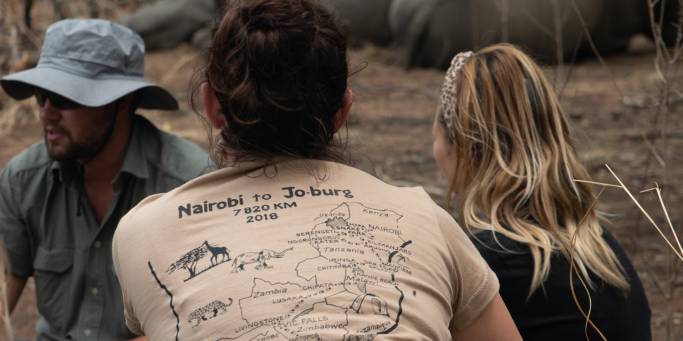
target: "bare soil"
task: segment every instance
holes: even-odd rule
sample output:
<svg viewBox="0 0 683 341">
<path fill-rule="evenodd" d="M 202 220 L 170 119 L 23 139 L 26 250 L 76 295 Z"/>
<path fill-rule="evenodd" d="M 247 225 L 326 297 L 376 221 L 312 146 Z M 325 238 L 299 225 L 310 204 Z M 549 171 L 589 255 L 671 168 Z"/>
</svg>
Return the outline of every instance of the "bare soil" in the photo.
<svg viewBox="0 0 683 341">
<path fill-rule="evenodd" d="M 566 68 L 562 76 L 570 75 L 566 85 L 563 77 L 556 77 L 556 67 L 547 67 L 547 73 L 561 91 L 561 98 L 565 111 L 570 116 L 578 152 L 597 182 L 617 183 L 603 165 L 609 164 L 645 206 L 660 226 L 666 227 L 664 216 L 653 192 L 638 193 L 657 184 L 662 188 L 667 208 L 679 236 L 683 237 L 683 110 L 680 93 L 674 93 L 669 111 L 657 107 L 661 84 L 653 68 L 654 53 L 617 56 L 607 59 L 608 69 L 596 61 L 588 61 Z M 351 159 L 359 167 L 390 183 L 408 186 L 423 185 L 438 202 L 442 202 L 445 184 L 431 157 L 431 125 L 444 72 L 436 70 L 405 70 L 392 65 L 393 51 L 367 47 L 351 53 L 351 63 L 354 74 L 351 79 L 355 102 L 347 129 L 341 134 Z M 635 265 L 645 286 L 653 313 L 652 322 L 655 340 L 683 340 L 683 262 L 676 259 L 663 240 L 621 189 L 607 189 L 600 198 L 600 209 L 613 215 L 609 227 L 624 246 Z M 181 100 L 182 106 L 179 112 L 145 112 L 159 127 L 192 140 L 208 149 L 208 131 L 189 106 L 190 81 L 202 59 L 199 53 L 190 47 L 183 46 L 173 50 L 147 54 L 146 73 L 148 79 L 166 86 Z M 42 140 L 42 131 L 36 116 L 36 108 L 32 101 L 17 103 L 0 92 L 0 166 L 29 145 Z M 30 283 L 13 315 L 13 323 L 19 336 L 32 338 L 36 315 L 34 286 Z M 680 80 L 676 80 L 674 86 L 681 86 Z"/>
</svg>

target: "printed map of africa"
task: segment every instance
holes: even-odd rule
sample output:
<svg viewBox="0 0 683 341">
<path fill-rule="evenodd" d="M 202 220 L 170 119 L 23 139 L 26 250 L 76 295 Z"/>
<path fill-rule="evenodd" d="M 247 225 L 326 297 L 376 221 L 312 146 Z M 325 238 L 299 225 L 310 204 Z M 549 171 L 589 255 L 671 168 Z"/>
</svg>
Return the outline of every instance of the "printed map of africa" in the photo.
<svg viewBox="0 0 683 341">
<path fill-rule="evenodd" d="M 257 276 L 253 280 L 251 295 L 238 301 L 244 323 L 234 334 L 219 340 L 312 340 L 321 339 L 320 335 L 326 335 L 325 340 L 329 339 L 329 335 L 339 335 L 338 340 L 370 340 L 379 334 L 390 333 L 399 324 L 404 294 L 395 278 L 398 273 L 411 273 L 409 262 L 411 241 L 404 240 L 397 224 L 402 216 L 396 212 L 371 208 L 359 203 L 343 203 L 330 211 L 321 214 L 313 223 L 313 229 L 296 234 L 296 238 L 289 241 L 294 247 L 311 247 L 317 250 L 318 257 L 302 259 L 294 269 L 298 278 L 305 280 L 305 284 L 287 282 L 283 283 Z M 264 318 L 263 307 L 268 307 L 268 317 Z"/>
</svg>

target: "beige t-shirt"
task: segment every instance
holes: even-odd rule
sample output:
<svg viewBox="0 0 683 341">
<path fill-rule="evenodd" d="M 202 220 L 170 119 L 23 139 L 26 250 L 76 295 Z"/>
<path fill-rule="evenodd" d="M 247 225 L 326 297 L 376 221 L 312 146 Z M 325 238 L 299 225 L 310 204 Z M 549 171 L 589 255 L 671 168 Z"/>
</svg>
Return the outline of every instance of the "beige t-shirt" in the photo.
<svg viewBox="0 0 683 341">
<path fill-rule="evenodd" d="M 437 206 L 421 188 L 401 188 L 389 185 L 355 168 L 331 162 L 305 160 L 284 162 L 266 168 L 254 162 L 220 170 L 194 180 L 166 194 L 148 197 L 122 219 L 114 237 L 113 257 L 123 294 L 127 322 L 130 330 L 156 340 L 450 340 L 452 331 L 464 328 L 475 319 L 497 294 L 498 281 L 460 227 L 446 212 Z"/>
</svg>

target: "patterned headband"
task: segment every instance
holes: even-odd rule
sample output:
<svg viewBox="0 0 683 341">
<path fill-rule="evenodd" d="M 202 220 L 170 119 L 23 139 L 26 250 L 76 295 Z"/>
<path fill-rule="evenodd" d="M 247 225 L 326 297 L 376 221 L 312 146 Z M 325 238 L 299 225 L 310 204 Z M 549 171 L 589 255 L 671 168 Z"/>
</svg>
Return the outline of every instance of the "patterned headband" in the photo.
<svg viewBox="0 0 683 341">
<path fill-rule="evenodd" d="M 457 88 L 457 82 L 460 71 L 469 58 L 473 56 L 473 51 L 468 51 L 457 54 L 453 59 L 445 77 L 441 95 L 441 103 L 439 115 L 442 122 L 446 125 L 448 132 L 448 138 L 451 143 L 455 140 L 455 133 L 454 133 L 452 120 L 456 110 Z"/>
</svg>

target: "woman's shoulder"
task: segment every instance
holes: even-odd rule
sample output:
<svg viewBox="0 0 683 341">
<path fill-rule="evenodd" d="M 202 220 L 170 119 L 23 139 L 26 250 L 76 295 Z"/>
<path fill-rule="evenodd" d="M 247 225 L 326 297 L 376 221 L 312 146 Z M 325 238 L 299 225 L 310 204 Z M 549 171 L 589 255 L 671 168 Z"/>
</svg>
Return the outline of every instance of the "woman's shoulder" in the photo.
<svg viewBox="0 0 683 341">
<path fill-rule="evenodd" d="M 470 234 L 470 238 L 479 251 L 484 255 L 491 254 L 497 254 L 501 256 L 510 255 L 529 255 L 529 248 L 523 243 L 513 239 L 500 232 L 489 230 L 478 230 Z"/>
<path fill-rule="evenodd" d="M 602 237 L 607 244 L 612 250 L 618 258 L 620 262 L 628 261 L 630 266 L 630 261 L 627 256 L 626 252 L 618 241 L 615 237 L 607 228 L 603 226 L 602 229 Z"/>
</svg>

